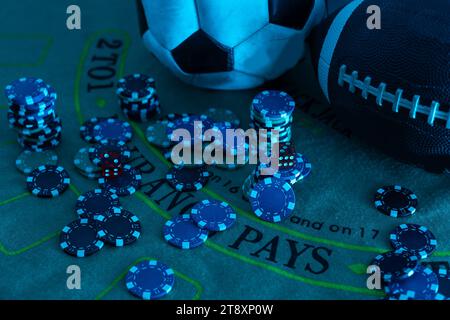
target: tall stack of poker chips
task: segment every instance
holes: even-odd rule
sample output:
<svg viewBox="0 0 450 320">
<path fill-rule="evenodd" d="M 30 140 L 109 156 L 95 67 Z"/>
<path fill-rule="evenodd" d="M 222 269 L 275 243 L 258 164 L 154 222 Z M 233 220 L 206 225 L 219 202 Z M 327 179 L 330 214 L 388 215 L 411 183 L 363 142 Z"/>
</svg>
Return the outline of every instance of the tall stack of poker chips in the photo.
<svg viewBox="0 0 450 320">
<path fill-rule="evenodd" d="M 130 120 L 140 122 L 146 122 L 156 117 L 161 113 L 159 99 L 155 87 L 155 83 L 154 79 L 142 74 L 132 74 L 120 79 L 118 83 L 117 95 L 118 95 L 120 106 L 125 116 Z"/>
<path fill-rule="evenodd" d="M 18 142 L 24 149 L 37 152 L 53 149 L 59 145 L 61 140 L 62 123 L 55 111 L 56 107 L 55 104 L 57 97 L 56 90 L 41 79 L 29 77 L 17 79 L 5 87 L 5 94 L 8 100 L 9 110 L 7 115 L 10 127 L 14 129 L 18 132 Z"/>
<path fill-rule="evenodd" d="M 251 106 L 251 127 L 257 130 L 261 129 L 265 129 L 268 131 L 266 136 L 268 143 L 273 142 L 289 142 L 292 136 L 291 128 L 293 117 L 292 115 L 295 108 L 295 103 L 292 97 L 290 97 L 286 92 L 271 90 L 260 92 L 253 100 Z M 279 131 L 279 139 L 277 140 L 272 139 L 272 135 L 271 130 L 275 130 Z"/>
</svg>

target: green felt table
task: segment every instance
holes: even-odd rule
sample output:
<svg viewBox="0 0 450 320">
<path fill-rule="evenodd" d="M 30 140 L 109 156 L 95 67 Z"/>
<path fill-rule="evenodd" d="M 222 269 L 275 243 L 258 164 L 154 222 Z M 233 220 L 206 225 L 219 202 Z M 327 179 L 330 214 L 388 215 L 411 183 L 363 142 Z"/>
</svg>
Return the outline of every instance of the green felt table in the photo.
<svg viewBox="0 0 450 320">
<path fill-rule="evenodd" d="M 242 199 L 240 188 L 245 178 L 254 169 L 250 165 L 233 172 L 212 168 L 213 177 L 205 189 L 194 193 L 176 193 L 163 179 L 170 165 L 158 150 L 147 143 L 145 137 L 146 124 L 133 123 L 133 164 L 142 168 L 144 185 L 139 192 L 122 200 L 123 206 L 141 218 L 143 229 L 141 238 L 132 246 L 121 248 L 104 247 L 97 255 L 82 259 L 70 257 L 59 248 L 59 233 L 63 226 L 77 218 L 74 207 L 78 194 L 96 187 L 97 183 L 81 176 L 73 166 L 73 158 L 78 149 L 87 145 L 79 137 L 79 125 L 92 116 L 122 116 L 113 87 L 88 90 L 92 86 L 116 81 L 122 75 L 135 72 L 148 73 L 156 79 L 163 112 L 182 112 L 201 113 L 211 106 L 230 108 L 238 114 L 245 129 L 249 122 L 249 104 L 258 90 L 227 92 L 201 90 L 180 82 L 143 48 L 139 33 L 136 10 L 133 1 L 77 1 L 82 10 L 82 30 L 70 31 L 65 28 L 66 11 L 69 1 L 19 1 L 5 0 L 0 15 L 0 87 L 21 76 L 39 76 L 54 86 L 58 93 L 57 110 L 63 121 L 63 142 L 57 149 L 61 164 L 69 171 L 72 183 L 68 191 L 55 199 L 40 199 L 30 195 L 26 188 L 25 176 L 16 169 L 14 163 L 21 150 L 16 141 L 16 133 L 7 127 L 7 100 L 0 96 L 0 159 L 0 299 L 135 299 L 127 292 L 123 278 L 130 265 L 140 260 L 154 258 L 171 266 L 176 272 L 175 288 L 165 299 L 381 299 L 382 293 L 366 289 L 366 266 L 376 254 L 390 250 L 388 233 L 399 224 L 406 222 L 422 224 L 430 228 L 438 239 L 438 249 L 429 261 L 448 261 L 450 254 L 450 244 L 446 241 L 449 228 L 450 181 L 446 176 L 431 174 L 393 160 L 355 138 L 336 119 L 332 110 L 322 99 L 308 58 L 274 84 L 273 88 L 286 90 L 300 102 L 295 112 L 293 128 L 295 147 L 312 161 L 313 171 L 308 179 L 295 185 L 297 201 L 293 216 L 280 224 L 272 224 L 261 221 L 252 213 L 249 204 Z M 204 246 L 193 250 L 180 250 L 170 246 L 163 239 L 162 228 L 166 220 L 185 211 L 192 204 L 203 199 L 218 199 L 228 201 L 238 213 L 237 222 L 230 230 L 211 236 Z M 405 219 L 390 218 L 378 212 L 373 206 L 372 197 L 377 188 L 387 184 L 401 184 L 415 191 L 419 198 L 419 209 L 413 217 Z M 68 290 L 66 268 L 71 265 L 80 266 L 82 278 L 80 290 Z M 93 79 L 97 71 L 109 63 L 114 76 L 105 82 Z M 97 58 L 118 56 L 114 64 Z"/>
</svg>

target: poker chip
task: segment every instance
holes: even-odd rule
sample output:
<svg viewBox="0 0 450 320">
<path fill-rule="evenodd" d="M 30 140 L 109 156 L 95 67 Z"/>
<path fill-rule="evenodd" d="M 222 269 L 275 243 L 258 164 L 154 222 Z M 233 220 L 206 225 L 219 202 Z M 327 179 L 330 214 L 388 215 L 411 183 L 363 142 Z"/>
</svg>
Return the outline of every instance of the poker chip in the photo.
<svg viewBox="0 0 450 320">
<path fill-rule="evenodd" d="M 425 259 L 435 250 L 437 245 L 437 241 L 435 237 L 432 232 L 425 227 L 415 224 L 400 224 L 395 230 L 390 233 L 390 241 L 392 245 L 395 250 L 402 250 L 407 251 L 412 254 L 417 256 L 421 259 Z"/>
<path fill-rule="evenodd" d="M 169 122 L 167 126 L 167 134 L 170 141 L 175 141 L 176 136 L 174 134 L 175 131 L 181 129 L 187 130 L 190 134 L 191 138 L 190 142 L 192 146 L 195 138 L 203 140 L 203 134 L 196 136 L 196 132 L 204 132 L 212 128 L 214 124 L 212 120 L 205 115 L 188 115 L 180 119 L 176 119 L 172 122 Z M 189 144 L 189 142 L 183 141 L 184 143 Z"/>
<path fill-rule="evenodd" d="M 398 185 L 392 186 L 385 186 L 378 189 L 375 195 L 374 200 L 375 207 L 384 214 L 395 218 L 400 217 L 405 217 L 413 215 L 416 211 L 418 204 L 417 196 L 410 190 L 406 188 L 402 187 Z"/>
<path fill-rule="evenodd" d="M 384 281 L 389 282 L 395 279 L 402 279 L 406 278 L 411 277 L 414 273 L 419 261 L 417 257 L 405 251 L 393 251 L 382 254 L 375 257 L 371 264 L 379 267 L 382 276 Z"/>
<path fill-rule="evenodd" d="M 145 98 L 149 96 L 152 92 L 155 87 L 155 83 L 154 79 L 148 76 L 143 74 L 136 73 L 134 74 L 125 76 L 124 78 L 119 79 L 118 84 L 118 88 L 116 92 L 118 95 L 126 99 L 136 100 Z"/>
<path fill-rule="evenodd" d="M 115 194 L 103 189 L 93 189 L 95 190 L 88 191 L 80 195 L 77 199 L 75 209 L 77 214 L 82 217 L 93 218 L 98 215 L 104 215 L 116 208 L 120 208 L 121 206 L 119 199 L 119 197 Z"/>
<path fill-rule="evenodd" d="M 77 169 L 83 173 L 91 174 L 92 173 L 98 173 L 100 172 L 100 168 L 92 163 L 92 162 L 89 157 L 89 149 L 85 147 L 84 147 L 80 149 L 79 149 L 74 158 L 74 164 Z"/>
<path fill-rule="evenodd" d="M 197 203 L 191 210 L 191 217 L 194 222 L 201 228 L 206 229 L 210 231 L 223 231 L 231 227 L 235 223 L 236 219 L 236 213 L 232 207 L 228 203 L 215 200 L 204 200 Z"/>
<path fill-rule="evenodd" d="M 252 105 L 255 110 L 259 113 L 267 117 L 273 117 L 278 118 L 278 117 L 292 114 L 295 108 L 295 100 L 286 93 L 281 91 L 272 90 L 268 90 L 260 93 L 253 99 Z"/>
<path fill-rule="evenodd" d="M 66 191 L 70 184 L 70 180 L 68 172 L 64 168 L 60 166 L 48 165 L 42 165 L 32 171 L 27 177 L 26 181 L 28 190 L 34 195 L 47 198 L 59 196 L 61 194 Z"/>
<path fill-rule="evenodd" d="M 82 218 L 84 219 L 79 219 L 72 222 L 63 228 L 60 234 L 60 247 L 67 253 L 72 256 L 79 257 L 84 257 L 92 255 L 100 250 L 105 245 L 98 237 L 96 224 L 93 220 Z"/>
<path fill-rule="evenodd" d="M 151 123 L 147 128 L 146 133 L 146 137 L 149 142 L 154 145 L 158 147 L 164 148 L 168 148 L 171 144 L 171 141 L 168 139 L 167 134 L 167 129 L 168 121 L 158 121 Z"/>
<path fill-rule="evenodd" d="M 15 162 L 17 169 L 23 173 L 28 174 L 32 172 L 36 168 L 43 165 L 50 165 L 54 166 L 57 165 L 58 158 L 55 152 L 50 150 L 39 152 L 32 152 L 25 149 L 18 157 Z"/>
<path fill-rule="evenodd" d="M 84 122 L 82 126 L 80 128 L 80 136 L 85 142 L 90 143 L 96 143 L 96 141 L 94 137 L 94 131 L 93 133 L 94 128 L 98 123 L 106 120 L 110 118 L 93 117 Z"/>
<path fill-rule="evenodd" d="M 206 168 L 202 166 L 186 167 L 188 166 L 173 166 L 166 175 L 166 179 L 169 184 L 174 188 L 179 191 L 197 191 L 203 188 L 207 183 L 210 175 Z"/>
<path fill-rule="evenodd" d="M 390 295 L 398 295 L 400 301 L 409 299 L 420 300 L 435 300 L 439 287 L 439 281 L 437 276 L 430 268 L 418 265 L 411 276 L 404 279 L 394 279 L 385 286 L 385 292 Z"/>
<path fill-rule="evenodd" d="M 439 268 L 438 272 L 434 273 L 437 275 L 438 279 L 438 292 L 436 295 L 435 300 L 449 300 L 450 298 L 450 275 L 448 274 L 448 270 L 445 268 Z"/>
<path fill-rule="evenodd" d="M 93 128 L 92 132 L 94 136 L 94 141 L 99 142 L 105 140 L 110 140 L 123 142 L 125 143 L 130 141 L 132 137 L 132 130 L 130 124 L 124 121 L 118 119 L 112 118 L 108 118 L 110 119 L 103 120 L 97 123 Z"/>
<path fill-rule="evenodd" d="M 205 113 L 206 116 L 214 121 L 214 123 L 218 124 L 222 123 L 229 123 L 231 127 L 236 128 L 240 125 L 240 121 L 237 115 L 232 111 L 228 109 L 222 108 L 215 108 L 213 107 L 208 109 Z"/>
<path fill-rule="evenodd" d="M 274 178 L 266 178 L 256 184 L 250 193 L 249 199 L 253 212 L 261 219 L 270 222 L 276 223 L 281 221 L 291 215 L 295 207 L 295 194 L 290 184 L 282 180 Z"/>
<path fill-rule="evenodd" d="M 304 156 L 303 155 L 304 165 L 304 169 L 302 171 L 301 175 L 301 179 L 304 179 L 309 176 L 312 170 L 312 165 L 310 161 Z"/>
<path fill-rule="evenodd" d="M 93 146 L 88 149 L 89 154 L 89 158 L 92 162 L 94 164 L 101 167 L 104 160 L 104 156 L 110 152 L 114 153 L 119 155 L 119 159 L 121 163 L 126 163 L 131 157 L 131 151 L 125 142 L 121 141 L 111 140 L 101 140 L 100 142 Z"/>
<path fill-rule="evenodd" d="M 32 105 L 39 102 L 43 99 L 48 95 L 48 88 L 43 80 L 31 77 L 24 77 L 14 81 L 10 84 L 6 86 L 5 90 L 5 94 L 9 100 L 15 103 L 22 105 Z"/>
<path fill-rule="evenodd" d="M 119 247 L 132 244 L 140 237 L 141 231 L 141 225 L 137 216 L 126 210 L 117 207 L 102 214 L 95 217 L 95 220 L 99 222 L 98 227 L 98 236 L 106 243 Z"/>
<path fill-rule="evenodd" d="M 159 299 L 170 293 L 173 288 L 175 280 L 174 271 L 164 264 L 155 260 L 149 260 L 141 262 L 130 268 L 125 278 L 126 286 L 130 293 L 139 298 L 146 300 L 152 300 Z"/>
<path fill-rule="evenodd" d="M 208 236 L 208 231 L 197 226 L 192 220 L 189 214 L 185 214 L 171 219 L 166 222 L 163 229 L 163 234 L 166 241 L 170 244 L 178 248 L 185 249 L 192 249 L 200 246 L 207 240 Z"/>
<path fill-rule="evenodd" d="M 116 177 L 112 177 L 108 178 L 104 177 L 99 178 L 98 183 L 102 188 L 107 190 L 120 196 L 128 196 L 133 194 L 140 189 L 142 177 L 139 169 L 133 168 L 129 165 L 125 165 L 122 170 L 122 174 Z"/>
</svg>

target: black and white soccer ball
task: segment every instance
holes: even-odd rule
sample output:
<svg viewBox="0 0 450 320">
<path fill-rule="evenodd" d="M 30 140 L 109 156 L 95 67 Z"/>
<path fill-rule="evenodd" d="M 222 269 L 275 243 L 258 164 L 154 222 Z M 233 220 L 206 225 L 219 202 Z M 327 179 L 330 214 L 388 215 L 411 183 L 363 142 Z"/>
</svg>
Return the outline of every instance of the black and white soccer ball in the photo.
<svg viewBox="0 0 450 320">
<path fill-rule="evenodd" d="M 242 89 L 255 87 L 269 80 L 275 79 L 290 69 L 303 57 L 305 49 L 305 39 L 309 34 L 311 29 L 322 20 L 325 14 L 325 0 L 138 0 L 142 34 L 145 45 L 157 58 L 182 80 L 196 86 L 215 89 Z"/>
<path fill-rule="evenodd" d="M 400 159 L 417 164 L 431 171 L 440 172 L 450 169 L 450 0 L 354 0 L 315 29 L 311 37 L 312 55 L 319 82 L 324 94 L 342 120 L 353 132 Z M 374 5 L 379 6 L 381 14 L 381 29 L 372 29 L 367 27 L 368 8 Z"/>
</svg>

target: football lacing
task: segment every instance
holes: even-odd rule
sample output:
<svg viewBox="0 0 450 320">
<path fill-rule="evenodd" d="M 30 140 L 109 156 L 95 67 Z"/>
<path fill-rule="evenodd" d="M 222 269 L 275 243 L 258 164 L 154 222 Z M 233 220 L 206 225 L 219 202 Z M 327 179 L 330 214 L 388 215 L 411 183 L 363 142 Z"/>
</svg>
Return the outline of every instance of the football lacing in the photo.
<svg viewBox="0 0 450 320">
<path fill-rule="evenodd" d="M 415 120 L 418 113 L 425 115 L 428 117 L 427 121 L 429 125 L 433 126 L 436 119 L 446 121 L 446 128 L 450 130 L 450 113 L 439 110 L 440 103 L 436 101 L 432 102 L 431 106 L 420 105 L 420 95 L 414 95 L 412 101 L 403 98 L 403 89 L 397 89 L 395 95 L 386 90 L 388 84 L 381 82 L 377 88 L 371 84 L 372 79 L 369 75 L 362 81 L 360 80 L 358 71 L 354 71 L 350 74 L 347 74 L 347 67 L 345 64 L 340 67 L 338 82 L 339 86 L 344 87 L 344 83 L 348 83 L 350 93 L 356 93 L 356 89 L 361 89 L 363 99 L 368 99 L 369 94 L 373 95 L 376 99 L 376 104 L 382 107 L 384 100 L 392 104 L 392 111 L 396 113 L 402 108 L 409 110 L 409 117 Z"/>
</svg>

